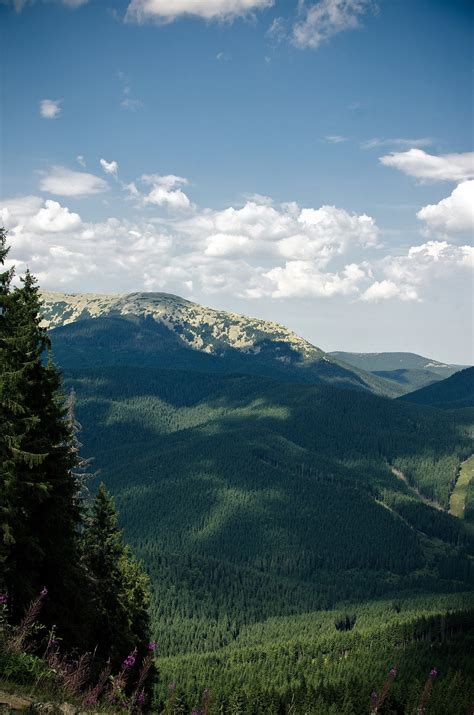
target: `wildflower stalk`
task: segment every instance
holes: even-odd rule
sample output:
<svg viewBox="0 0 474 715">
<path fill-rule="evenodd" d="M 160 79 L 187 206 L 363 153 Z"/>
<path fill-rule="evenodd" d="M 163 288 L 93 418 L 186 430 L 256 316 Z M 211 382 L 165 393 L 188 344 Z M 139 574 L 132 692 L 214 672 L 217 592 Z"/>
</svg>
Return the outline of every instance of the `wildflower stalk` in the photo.
<svg viewBox="0 0 474 715">
<path fill-rule="evenodd" d="M 97 683 L 94 687 L 89 689 L 86 693 L 83 699 L 83 702 L 86 707 L 92 707 L 96 705 L 100 697 L 105 689 L 110 677 L 111 673 L 111 664 L 109 659 L 106 665 L 101 672 Z"/>
<path fill-rule="evenodd" d="M 148 644 L 148 655 L 144 658 L 140 669 L 139 676 L 136 687 L 131 699 L 132 704 L 138 704 L 141 708 L 144 704 L 145 700 L 145 695 L 143 687 L 145 683 L 153 663 L 156 648 L 156 644 L 154 641 Z"/>
<path fill-rule="evenodd" d="M 389 693 L 392 683 L 395 678 L 397 674 L 397 669 L 394 665 L 390 670 L 380 694 L 378 694 L 374 691 L 372 692 L 371 697 L 370 714 L 373 715 L 379 712 Z"/>
<path fill-rule="evenodd" d="M 15 631 L 13 636 L 8 644 L 9 650 L 15 653 L 18 653 L 25 649 L 25 643 L 27 639 L 31 634 L 34 629 L 37 619 L 42 607 L 43 601 L 48 592 L 46 588 L 43 589 L 37 598 L 31 602 L 19 626 Z"/>
<path fill-rule="evenodd" d="M 417 715 L 424 715 L 425 711 L 426 705 L 431 695 L 433 687 L 433 683 L 434 679 L 438 676 L 438 672 L 437 668 L 432 668 L 425 683 L 417 710 Z"/>
</svg>

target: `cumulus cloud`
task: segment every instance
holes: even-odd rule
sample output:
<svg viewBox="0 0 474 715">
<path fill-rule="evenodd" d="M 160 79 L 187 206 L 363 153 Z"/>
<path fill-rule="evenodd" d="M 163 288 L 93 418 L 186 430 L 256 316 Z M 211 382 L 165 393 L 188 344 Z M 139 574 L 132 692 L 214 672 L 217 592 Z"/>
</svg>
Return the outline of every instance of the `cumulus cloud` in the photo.
<svg viewBox="0 0 474 715">
<path fill-rule="evenodd" d="M 118 168 L 118 163 L 115 161 L 108 162 L 104 159 L 100 158 L 100 164 L 104 172 L 115 177 L 117 176 Z"/>
<path fill-rule="evenodd" d="M 126 20 L 142 23 L 148 21 L 171 22 L 182 16 L 194 16 L 209 20 L 230 20 L 247 15 L 253 11 L 260 10 L 273 6 L 275 0 L 131 0 L 126 13 Z"/>
<path fill-rule="evenodd" d="M 144 204 L 152 204 L 161 207 L 166 207 L 172 210 L 179 211 L 187 211 L 193 208 L 190 200 L 180 187 L 188 183 L 186 178 L 173 175 L 163 175 L 154 174 L 152 175 L 142 175 L 141 181 L 152 186 L 149 192 L 143 199 Z"/>
<path fill-rule="evenodd" d="M 60 196 L 75 197 L 82 197 L 103 192 L 108 189 L 108 183 L 101 178 L 89 173 L 75 171 L 62 166 L 52 166 L 48 172 L 43 175 L 40 182 L 40 190 Z"/>
<path fill-rule="evenodd" d="M 365 290 L 361 296 L 361 300 L 371 302 L 377 302 L 381 300 L 385 300 L 397 297 L 403 300 L 418 300 L 418 295 L 415 289 L 408 285 L 396 285 L 393 281 L 385 279 L 386 280 L 376 281 Z"/>
<path fill-rule="evenodd" d="M 461 183 L 454 189 L 450 196 L 440 201 L 439 203 L 423 207 L 417 214 L 418 219 L 425 222 L 428 229 L 432 231 L 449 234 L 466 232 L 471 234 L 474 230 L 474 180 L 469 180 Z"/>
<path fill-rule="evenodd" d="M 463 181 L 474 177 L 474 152 L 441 155 L 437 156 L 429 154 L 420 149 L 413 148 L 405 152 L 393 152 L 388 155 L 382 156 L 379 160 L 383 165 L 395 168 L 410 176 L 421 179 L 436 181 Z"/>
<path fill-rule="evenodd" d="M 46 200 L 43 208 L 40 208 L 38 212 L 31 218 L 27 225 L 29 229 L 44 232 L 49 232 L 56 233 L 75 230 L 81 225 L 81 217 L 76 213 L 70 212 L 68 208 L 61 206 L 58 202 L 51 200 Z"/>
<path fill-rule="evenodd" d="M 40 113 L 41 117 L 49 119 L 53 119 L 57 117 L 61 112 L 61 100 L 55 100 L 45 99 L 40 102 Z"/>
<path fill-rule="evenodd" d="M 358 284 L 366 277 L 366 273 L 362 267 L 356 264 L 350 264 L 346 266 L 339 272 L 322 272 L 310 261 L 289 261 L 282 267 L 275 267 L 263 275 L 272 285 L 269 292 L 274 297 L 282 298 L 287 297 L 331 297 L 337 295 L 350 295 L 358 292 Z"/>
<path fill-rule="evenodd" d="M 375 4 L 369 0 L 324 0 L 308 5 L 303 0 L 299 3 L 300 17 L 292 27 L 292 43 L 301 48 L 317 48 L 322 44 L 341 32 L 361 27 L 360 17 L 376 9 Z"/>
<path fill-rule="evenodd" d="M 137 207 L 149 206 L 135 221 L 113 217 L 99 222 L 88 221 L 57 201 L 29 195 L 0 203 L 0 222 L 8 228 L 15 261 L 29 263 L 44 287 L 68 290 L 97 290 L 106 291 L 163 290 L 189 296 L 191 291 L 200 295 L 223 294 L 247 298 L 328 298 L 339 296 L 351 301 L 421 300 L 430 287 L 450 278 L 457 280 L 472 267 L 474 250 L 466 246 L 453 245 L 446 240 L 428 240 L 397 255 L 381 256 L 377 249 L 379 230 L 372 217 L 332 206 L 302 208 L 295 202 L 277 204 L 267 197 L 254 196 L 239 207 L 231 206 L 221 210 L 194 208 L 193 212 L 182 214 L 176 209 L 189 208 L 190 200 L 168 195 L 182 191 L 188 180 L 174 175 L 149 174 L 138 182 L 148 193 L 142 194 L 133 181 L 128 189 Z M 169 208 L 176 212 L 169 216 Z"/>
</svg>

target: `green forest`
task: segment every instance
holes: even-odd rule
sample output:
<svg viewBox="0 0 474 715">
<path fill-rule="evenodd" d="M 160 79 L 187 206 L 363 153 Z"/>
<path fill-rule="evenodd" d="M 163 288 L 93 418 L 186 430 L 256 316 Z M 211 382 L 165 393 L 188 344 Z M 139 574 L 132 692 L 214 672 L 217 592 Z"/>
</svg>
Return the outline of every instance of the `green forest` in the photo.
<svg viewBox="0 0 474 715">
<path fill-rule="evenodd" d="M 0 689 L 74 702 L 78 711 L 182 713 L 206 715 L 414 713 L 468 713 L 474 699 L 474 517 L 472 481 L 467 485 L 462 516 L 449 514 L 450 499 L 464 461 L 471 456 L 474 409 L 466 398 L 455 410 L 458 392 L 437 382 L 436 404 L 381 396 L 381 382 L 353 378 L 323 384 L 319 376 L 291 379 L 291 373 L 252 368 L 241 372 L 178 352 L 176 363 L 152 365 L 151 356 L 133 365 L 136 323 L 120 321 L 134 347 L 118 362 L 112 351 L 116 321 L 101 321 L 99 344 L 91 340 L 87 326 L 75 331 L 42 328 L 42 306 L 37 282 L 29 272 L 14 285 L 12 269 L 0 272 L 0 463 L 1 467 L 0 542 Z M 6 234 L 1 232 L 0 261 L 5 264 L 8 250 Z"/>
</svg>

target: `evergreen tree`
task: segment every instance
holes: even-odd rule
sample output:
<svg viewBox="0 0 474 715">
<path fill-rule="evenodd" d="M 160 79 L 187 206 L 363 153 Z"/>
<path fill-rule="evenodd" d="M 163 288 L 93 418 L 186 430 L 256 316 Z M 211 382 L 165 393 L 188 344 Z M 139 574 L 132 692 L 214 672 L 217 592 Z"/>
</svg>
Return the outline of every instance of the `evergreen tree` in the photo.
<svg viewBox="0 0 474 715">
<path fill-rule="evenodd" d="M 12 409 L 13 440 L 10 439 L 12 458 L 6 460 L 7 485 L 6 492 L 10 522 L 5 530 L 4 549 L 5 579 L 14 618 L 19 618 L 29 602 L 46 585 L 50 596 L 45 605 L 45 619 L 57 626 L 67 643 L 83 645 L 83 641 L 76 636 L 85 630 L 76 628 L 79 619 L 83 622 L 84 580 L 79 565 L 79 531 L 81 516 L 78 486 L 73 471 L 78 459 L 61 391 L 61 377 L 50 357 L 50 342 L 45 329 L 41 325 L 41 303 L 35 278 L 27 271 L 22 286 L 8 293 L 2 367 L 3 401 L 6 405 L 20 403 L 20 409 Z"/>
<path fill-rule="evenodd" d="M 84 563 L 92 581 L 92 603 L 95 616 L 94 629 L 94 641 L 99 656 L 112 658 L 112 663 L 117 663 L 136 647 L 144 653 L 149 637 L 148 602 L 148 579 L 128 548 L 124 544 L 114 503 L 102 484 L 95 498 L 84 534 Z"/>
<path fill-rule="evenodd" d="M 0 274 L 0 479 L 0 588 L 9 590 L 12 604 L 21 607 L 20 600 L 13 583 L 16 564 L 12 556 L 25 515 L 25 506 L 18 497 L 18 476 L 20 472 L 38 466 L 44 461 L 46 454 L 33 450 L 26 444 L 28 435 L 38 422 L 38 418 L 32 411 L 27 399 L 28 372 L 32 367 L 35 359 L 28 333 L 24 325 L 18 323 L 16 292 L 12 291 L 11 284 L 14 271 L 6 268 Z M 6 244 L 6 231 L 0 227 L 0 266 L 4 267 L 9 249 Z"/>
</svg>

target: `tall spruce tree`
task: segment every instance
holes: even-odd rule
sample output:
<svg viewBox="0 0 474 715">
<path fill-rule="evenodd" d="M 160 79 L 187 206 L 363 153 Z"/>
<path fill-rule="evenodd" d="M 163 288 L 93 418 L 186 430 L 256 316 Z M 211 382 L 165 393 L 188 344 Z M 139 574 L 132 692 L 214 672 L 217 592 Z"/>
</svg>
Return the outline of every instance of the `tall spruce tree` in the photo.
<svg viewBox="0 0 474 715">
<path fill-rule="evenodd" d="M 19 618 L 31 599 L 46 585 L 50 596 L 45 605 L 45 618 L 57 624 L 66 642 L 83 645 L 83 640 L 76 637 L 80 631 L 75 626 L 83 610 L 83 577 L 79 565 L 79 531 L 81 516 L 77 484 L 73 471 L 77 461 L 77 454 L 73 448 L 74 437 L 67 419 L 67 413 L 61 392 L 61 377 L 50 357 L 50 342 L 46 331 L 41 325 L 41 303 L 35 278 L 27 271 L 21 286 L 9 292 L 6 316 L 2 377 L 5 386 L 4 396 L 20 403 L 20 410 L 12 410 L 12 459 L 6 461 L 8 479 L 7 502 L 10 519 L 6 531 L 4 562 L 5 581 L 9 594 L 13 617 Z"/>
<path fill-rule="evenodd" d="M 124 544 L 114 503 L 102 484 L 93 502 L 84 535 L 84 563 L 92 581 L 92 604 L 95 615 L 94 632 L 94 640 L 99 656 L 111 658 L 113 663 L 118 663 L 124 656 L 135 648 L 143 652 L 149 639 L 148 590 L 148 578 L 132 554 L 131 549 Z"/>
<path fill-rule="evenodd" d="M 47 455 L 40 452 L 30 451 L 26 444 L 28 434 L 38 422 L 38 418 L 31 410 L 26 399 L 27 374 L 34 361 L 34 355 L 30 352 L 28 336 L 21 330 L 17 320 L 15 294 L 11 286 L 14 270 L 4 268 L 9 249 L 6 243 L 6 231 L 0 227 L 0 266 L 4 269 L 0 273 L 0 464 L 0 586 L 3 590 L 8 589 L 13 592 L 12 583 L 15 566 L 10 556 L 15 547 L 20 524 L 24 515 L 23 505 L 18 499 L 18 474 L 21 470 L 30 469 L 41 464 Z M 20 600 L 13 598 L 13 606 Z"/>
<path fill-rule="evenodd" d="M 97 653 L 118 663 L 135 647 L 145 649 L 149 637 L 148 596 L 148 580 L 129 548 L 124 545 L 113 502 L 102 487 L 99 491 L 86 524 L 83 503 L 83 483 L 89 461 L 80 456 L 81 444 L 77 436 L 80 426 L 75 417 L 75 396 L 71 395 L 68 401 L 63 399 L 61 376 L 51 358 L 51 345 L 46 329 L 42 326 L 41 301 L 35 278 L 27 271 L 20 287 L 12 288 L 13 271 L 5 268 L 8 252 L 5 230 L 0 230 L 0 290 L 0 589 L 8 591 L 11 614 L 14 620 L 20 619 L 30 601 L 46 586 L 49 596 L 43 607 L 42 615 L 50 625 L 54 623 L 66 645 L 91 650 L 97 647 Z"/>
</svg>

